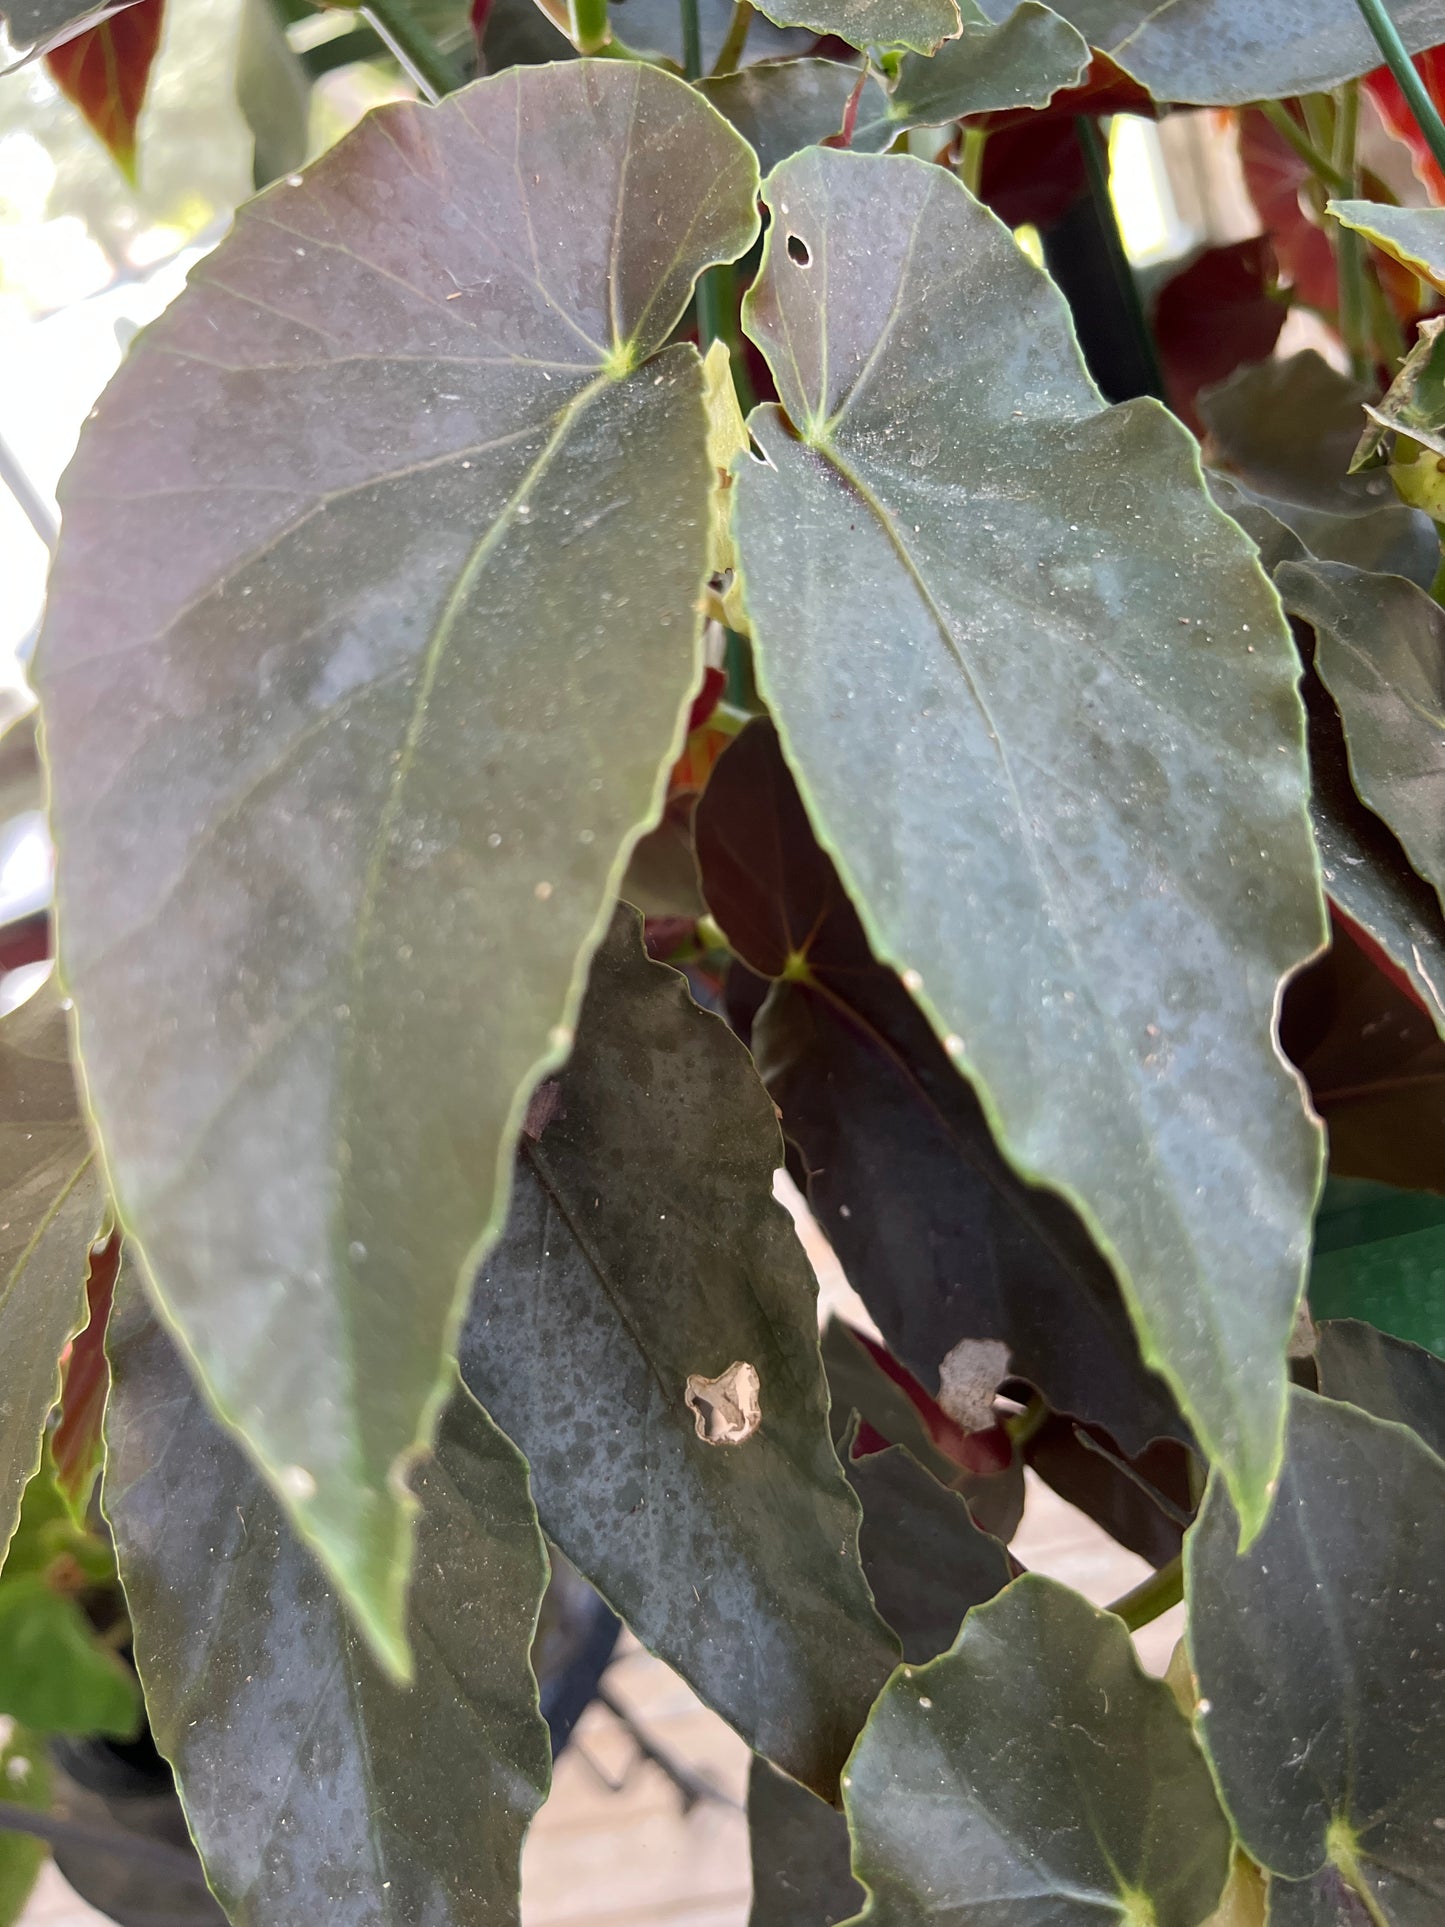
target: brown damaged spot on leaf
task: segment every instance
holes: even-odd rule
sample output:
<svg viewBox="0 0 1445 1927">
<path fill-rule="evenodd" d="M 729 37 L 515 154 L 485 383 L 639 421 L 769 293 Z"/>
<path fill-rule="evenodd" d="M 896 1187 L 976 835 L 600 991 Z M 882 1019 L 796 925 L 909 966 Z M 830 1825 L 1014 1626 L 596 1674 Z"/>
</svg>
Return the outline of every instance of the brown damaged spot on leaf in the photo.
<svg viewBox="0 0 1445 1927">
<path fill-rule="evenodd" d="M 694 1415 L 698 1437 L 709 1444 L 724 1446 L 742 1445 L 756 1432 L 761 1422 L 760 1381 L 756 1368 L 747 1361 L 736 1361 L 715 1379 L 696 1373 L 689 1375 L 686 1386 L 686 1403 Z"/>
</svg>

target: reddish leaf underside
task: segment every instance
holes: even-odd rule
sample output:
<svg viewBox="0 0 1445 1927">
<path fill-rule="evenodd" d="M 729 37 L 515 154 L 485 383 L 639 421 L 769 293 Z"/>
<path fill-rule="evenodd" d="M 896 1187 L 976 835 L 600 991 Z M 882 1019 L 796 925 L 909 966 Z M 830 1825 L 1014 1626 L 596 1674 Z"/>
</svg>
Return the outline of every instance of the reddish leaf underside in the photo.
<svg viewBox="0 0 1445 1927">
<path fill-rule="evenodd" d="M 162 29 L 165 0 L 139 0 L 45 55 L 47 69 L 65 96 L 75 105 L 130 180 L 135 176 L 136 131 Z"/>
<path fill-rule="evenodd" d="M 109 1380 L 105 1342 L 120 1264 L 122 1239 L 114 1230 L 103 1243 L 92 1248 L 87 1269 L 86 1290 L 89 1321 L 73 1341 L 64 1360 L 59 1418 L 50 1441 L 57 1485 L 73 1514 L 80 1516 L 86 1510 L 103 1455 L 102 1431 Z"/>
</svg>

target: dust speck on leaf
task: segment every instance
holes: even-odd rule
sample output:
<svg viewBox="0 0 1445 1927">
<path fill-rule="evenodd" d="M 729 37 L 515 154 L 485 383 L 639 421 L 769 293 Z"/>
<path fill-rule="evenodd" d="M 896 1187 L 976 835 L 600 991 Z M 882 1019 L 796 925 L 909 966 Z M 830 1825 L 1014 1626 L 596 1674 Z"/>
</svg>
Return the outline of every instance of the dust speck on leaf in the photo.
<svg viewBox="0 0 1445 1927">
<path fill-rule="evenodd" d="M 742 1444 L 755 1433 L 761 1423 L 760 1380 L 756 1368 L 747 1361 L 736 1361 L 715 1379 L 697 1373 L 689 1375 L 686 1386 L 686 1403 L 694 1415 L 698 1437 L 709 1444 L 733 1446 Z"/>
</svg>

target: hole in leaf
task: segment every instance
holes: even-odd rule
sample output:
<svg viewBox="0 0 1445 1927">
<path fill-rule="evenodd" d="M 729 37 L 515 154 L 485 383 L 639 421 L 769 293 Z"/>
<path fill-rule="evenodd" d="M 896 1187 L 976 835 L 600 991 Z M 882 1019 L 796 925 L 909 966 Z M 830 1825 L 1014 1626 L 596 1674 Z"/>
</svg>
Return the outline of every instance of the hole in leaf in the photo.
<svg viewBox="0 0 1445 1927">
<path fill-rule="evenodd" d="M 787 238 L 786 246 L 789 257 L 793 262 L 802 267 L 810 266 L 811 254 L 807 245 L 799 235 L 790 233 Z"/>
<path fill-rule="evenodd" d="M 761 1421 L 759 1373 L 750 1362 L 736 1361 L 716 1378 L 694 1373 L 687 1378 L 685 1401 L 694 1415 L 698 1437 L 710 1444 L 722 1446 L 741 1445 L 757 1431 Z"/>
</svg>

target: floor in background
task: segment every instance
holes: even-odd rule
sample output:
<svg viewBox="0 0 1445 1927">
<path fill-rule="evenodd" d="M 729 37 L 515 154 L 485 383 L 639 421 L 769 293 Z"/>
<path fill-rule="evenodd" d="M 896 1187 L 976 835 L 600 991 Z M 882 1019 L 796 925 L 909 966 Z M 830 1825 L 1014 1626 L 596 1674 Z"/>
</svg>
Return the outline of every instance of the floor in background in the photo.
<svg viewBox="0 0 1445 1927">
<path fill-rule="evenodd" d="M 523 1927 L 745 1927 L 750 1888 L 744 1800 L 748 1750 L 666 1667 L 629 1641 L 607 1674 L 606 1689 L 660 1751 L 712 1786 L 720 1798 L 701 1799 L 688 1810 L 673 1780 L 642 1757 L 622 1721 L 600 1703 L 589 1709 L 558 1766 L 552 1795 L 535 1823 L 524 1862 Z M 1123 1594 L 1148 1568 L 1030 1475 L 1028 1504 L 1014 1547 L 1025 1566 L 1051 1573 L 1100 1605 Z M 21 1927 L 106 1927 L 101 1917 L 77 1901 L 54 1869 L 48 1869 Z M 1152 1671 L 1162 1672 L 1179 1635 L 1182 1609 L 1176 1609 L 1138 1636 L 1142 1659 Z"/>
</svg>

